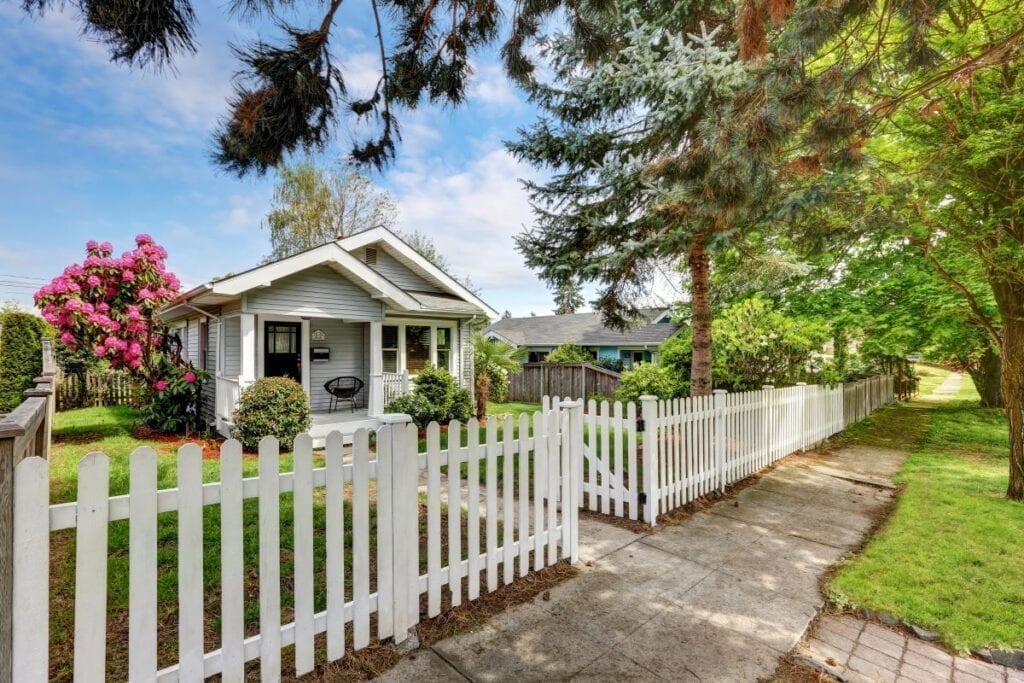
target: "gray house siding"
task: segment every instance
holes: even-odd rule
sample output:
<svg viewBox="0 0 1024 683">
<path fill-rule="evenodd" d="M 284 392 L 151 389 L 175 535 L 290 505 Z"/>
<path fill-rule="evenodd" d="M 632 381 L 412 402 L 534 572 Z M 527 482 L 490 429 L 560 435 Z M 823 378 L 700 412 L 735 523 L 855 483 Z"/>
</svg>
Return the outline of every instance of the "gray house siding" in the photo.
<svg viewBox="0 0 1024 683">
<path fill-rule="evenodd" d="M 473 331 L 473 326 L 471 321 L 464 321 L 459 327 L 461 372 L 460 383 L 463 387 L 473 390 L 474 382 Z"/>
<path fill-rule="evenodd" d="M 331 379 L 342 376 L 356 376 L 368 384 L 368 370 L 365 364 L 366 352 L 364 342 L 364 330 L 368 328 L 368 323 L 345 323 L 335 320 L 315 320 L 312 324 L 313 329 L 322 330 L 327 336 L 326 342 L 310 342 L 312 346 L 330 348 L 330 361 L 320 363 L 310 363 L 310 407 L 315 411 L 327 410 L 330 403 L 330 397 L 324 389 L 324 384 Z M 357 398 L 357 405 L 361 407 L 366 405 L 367 390 L 364 388 Z"/>
<path fill-rule="evenodd" d="M 215 419 L 215 402 L 216 382 L 214 378 L 216 371 L 216 357 L 218 340 L 219 326 L 216 319 L 209 319 L 206 329 L 207 337 L 206 350 L 206 362 L 204 368 L 211 378 L 202 386 L 201 415 L 205 423 L 212 423 Z"/>
<path fill-rule="evenodd" d="M 222 367 L 224 377 L 237 377 L 241 371 L 241 319 L 237 317 L 223 318 L 224 350 L 224 355 Z"/>
<path fill-rule="evenodd" d="M 247 295 L 247 311 L 252 313 L 376 320 L 381 319 L 383 311 L 382 303 L 375 300 L 366 292 L 344 278 L 328 266 L 318 266 L 276 282 L 271 287 L 250 291 Z"/>
<path fill-rule="evenodd" d="M 407 290 L 423 292 L 442 293 L 441 290 L 410 269 L 380 247 L 377 247 L 377 257 L 376 264 L 369 266 L 400 288 Z M 365 263 L 365 248 L 362 257 Z"/>
</svg>

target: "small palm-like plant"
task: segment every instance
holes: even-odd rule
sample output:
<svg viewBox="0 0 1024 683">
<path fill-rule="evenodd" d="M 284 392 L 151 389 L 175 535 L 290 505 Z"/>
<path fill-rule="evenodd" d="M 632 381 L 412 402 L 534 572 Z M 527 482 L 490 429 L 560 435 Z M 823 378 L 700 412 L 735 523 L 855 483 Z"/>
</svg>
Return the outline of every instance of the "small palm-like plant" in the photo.
<svg viewBox="0 0 1024 683">
<path fill-rule="evenodd" d="M 518 370 L 528 351 L 524 348 L 517 348 L 506 342 L 499 340 L 490 339 L 479 333 L 474 336 L 474 351 L 475 389 L 478 419 L 484 419 L 487 414 L 487 404 L 490 393 L 491 377 L 492 372 L 513 372 Z"/>
</svg>

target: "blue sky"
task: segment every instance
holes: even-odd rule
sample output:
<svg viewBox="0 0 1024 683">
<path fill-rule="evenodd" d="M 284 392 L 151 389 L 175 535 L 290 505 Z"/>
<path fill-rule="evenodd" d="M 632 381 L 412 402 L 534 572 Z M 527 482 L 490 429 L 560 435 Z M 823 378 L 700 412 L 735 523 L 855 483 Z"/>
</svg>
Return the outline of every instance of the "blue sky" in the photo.
<svg viewBox="0 0 1024 683">
<path fill-rule="evenodd" d="M 0 3 L 0 205 L 0 300 L 30 305 L 31 288 L 81 257 L 87 239 L 110 240 L 118 250 L 128 247 L 134 234 L 147 231 L 170 250 L 170 265 L 187 286 L 255 264 L 268 250 L 267 234 L 260 227 L 272 194 L 274 177 L 237 179 L 218 170 L 208 160 L 211 136 L 237 66 L 226 44 L 259 34 L 276 35 L 264 22 L 253 24 L 229 19 L 220 3 L 197 2 L 199 53 L 176 61 L 176 74 L 131 70 L 109 63 L 105 47 L 82 37 L 74 9 L 27 18 L 16 3 Z M 491 54 L 478 57 L 470 104 L 455 110 L 436 107 L 400 113 L 404 139 L 397 162 L 374 179 L 393 193 L 399 205 L 399 226 L 429 233 L 452 264 L 455 275 L 471 277 L 492 307 L 521 315 L 550 313 L 551 295 L 514 250 L 512 237 L 531 222 L 530 209 L 517 179 L 534 173 L 508 156 L 501 143 L 534 117 L 533 109 L 505 79 Z M 376 44 L 370 41 L 365 7 L 353 2 L 349 15 L 341 15 L 332 42 L 336 56 L 344 62 L 350 91 L 360 95 L 373 87 Z M 347 151 L 353 132 L 345 121 L 335 144 L 323 157 L 328 162 Z"/>
</svg>

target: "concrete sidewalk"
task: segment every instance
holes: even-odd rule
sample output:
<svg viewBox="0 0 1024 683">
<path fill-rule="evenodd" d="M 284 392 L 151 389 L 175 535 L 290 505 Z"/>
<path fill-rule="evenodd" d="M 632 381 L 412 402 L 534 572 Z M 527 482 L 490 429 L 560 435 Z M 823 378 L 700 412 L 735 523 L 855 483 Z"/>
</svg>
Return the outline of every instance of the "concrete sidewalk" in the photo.
<svg viewBox="0 0 1024 683">
<path fill-rule="evenodd" d="M 774 672 L 779 658 L 795 646 L 822 605 L 818 582 L 825 570 L 859 542 L 872 525 L 874 514 L 890 501 L 894 490 L 881 486 L 894 475 L 906 454 L 885 449 L 854 447 L 826 455 L 793 456 L 754 485 L 677 525 L 643 535 L 589 519 L 581 522 L 583 574 L 551 590 L 549 602 L 539 599 L 512 609 L 467 632 L 438 643 L 432 649 L 417 651 L 384 677 L 389 681 L 634 680 L 752 681 Z"/>
</svg>

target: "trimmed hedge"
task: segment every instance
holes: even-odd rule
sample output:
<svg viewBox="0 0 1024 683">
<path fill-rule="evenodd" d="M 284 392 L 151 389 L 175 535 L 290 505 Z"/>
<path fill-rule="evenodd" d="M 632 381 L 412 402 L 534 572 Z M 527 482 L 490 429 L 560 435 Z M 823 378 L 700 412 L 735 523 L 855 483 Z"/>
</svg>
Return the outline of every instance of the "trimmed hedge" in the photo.
<svg viewBox="0 0 1024 683">
<path fill-rule="evenodd" d="M 0 413 L 10 412 L 24 401 L 23 392 L 33 386 L 33 379 L 42 373 L 41 341 L 46 335 L 48 327 L 42 319 L 32 314 L 14 310 L 6 310 L 0 313 Z"/>
<path fill-rule="evenodd" d="M 266 436 L 276 436 L 283 450 L 291 450 L 296 436 L 309 430 L 311 422 L 309 401 L 302 386 L 293 380 L 281 377 L 268 377 L 258 379 L 242 393 L 234 417 L 236 428 L 233 435 L 250 451 L 257 451 L 260 440 Z"/>
</svg>

